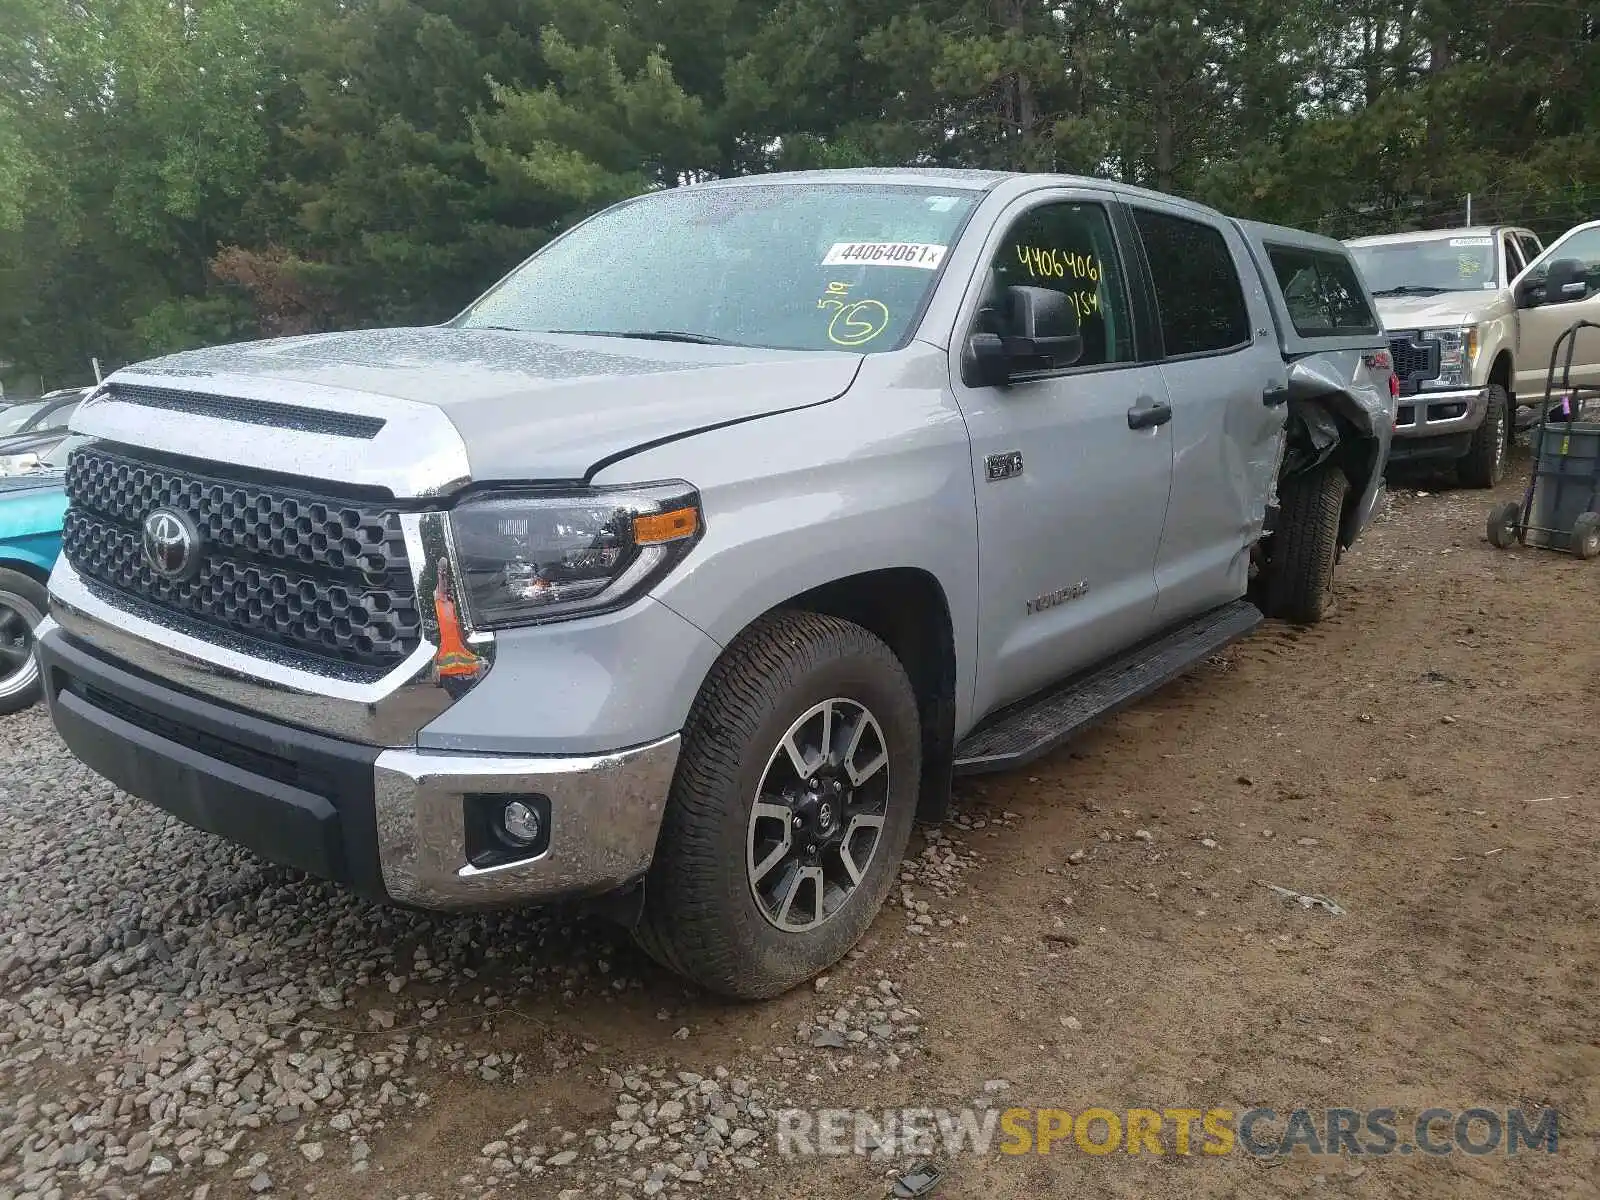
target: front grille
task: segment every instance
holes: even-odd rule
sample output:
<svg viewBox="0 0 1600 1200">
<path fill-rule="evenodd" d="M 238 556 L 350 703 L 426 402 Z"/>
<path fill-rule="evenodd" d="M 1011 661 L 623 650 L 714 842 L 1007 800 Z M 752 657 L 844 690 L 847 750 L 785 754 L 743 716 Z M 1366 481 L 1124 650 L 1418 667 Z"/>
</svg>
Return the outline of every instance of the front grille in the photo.
<svg viewBox="0 0 1600 1200">
<path fill-rule="evenodd" d="M 92 446 L 72 453 L 65 482 L 69 505 L 63 528 L 63 551 L 68 562 L 83 576 L 169 614 L 321 661 L 383 670 L 399 663 L 420 644 L 420 626 L 413 580 L 397 513 L 362 502 L 204 473 L 187 465 Z M 190 579 L 174 580 L 156 572 L 144 556 L 142 527 L 147 515 L 160 506 L 184 512 L 199 529 L 200 567 Z"/>
<path fill-rule="evenodd" d="M 1414 395 L 1422 382 L 1437 378 L 1440 371 L 1440 347 L 1436 341 L 1423 342 L 1408 335 L 1391 338 L 1390 347 L 1394 362 L 1394 371 L 1400 383 L 1402 395 Z"/>
</svg>

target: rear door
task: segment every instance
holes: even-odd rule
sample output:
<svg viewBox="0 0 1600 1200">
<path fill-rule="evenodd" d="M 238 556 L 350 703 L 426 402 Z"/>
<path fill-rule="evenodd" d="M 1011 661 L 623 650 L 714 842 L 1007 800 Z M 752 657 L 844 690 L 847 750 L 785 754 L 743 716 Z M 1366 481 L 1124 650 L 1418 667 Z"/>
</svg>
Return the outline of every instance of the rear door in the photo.
<svg viewBox="0 0 1600 1200">
<path fill-rule="evenodd" d="M 1155 567 L 1172 476 L 1172 446 L 1166 390 L 1160 369 L 1143 351 L 1134 324 L 1136 278 L 1115 228 L 1120 219 L 1113 196 L 1095 189 L 1052 188 L 1028 193 L 1014 200 L 986 234 L 979 265 L 959 311 L 951 352 L 952 383 L 970 435 L 979 532 L 979 665 L 974 710 L 979 716 L 1117 652 L 1151 633 L 1157 621 Z M 1016 285 L 1047 288 L 1066 294 L 1080 318 L 1085 350 L 1073 365 L 1030 375 L 1002 387 L 974 386 L 963 379 L 962 352 L 973 332 L 1005 333 L 1004 289 Z"/>
<path fill-rule="evenodd" d="M 1197 210 L 1141 197 L 1129 201 L 1157 308 L 1163 356 L 1161 371 L 1173 408 L 1172 433 L 1174 460 L 1172 496 L 1156 563 L 1159 624 L 1171 624 L 1245 595 L 1251 548 L 1260 537 L 1282 452 L 1288 372 L 1277 345 L 1269 303 L 1242 237 L 1230 223 Z"/>
</svg>

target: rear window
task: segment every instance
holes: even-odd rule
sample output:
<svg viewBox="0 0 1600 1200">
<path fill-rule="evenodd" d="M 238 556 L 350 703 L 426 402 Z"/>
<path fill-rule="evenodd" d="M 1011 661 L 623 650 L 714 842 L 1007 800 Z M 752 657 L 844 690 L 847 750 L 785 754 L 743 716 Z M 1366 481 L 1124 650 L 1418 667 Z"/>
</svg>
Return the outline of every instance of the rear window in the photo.
<svg viewBox="0 0 1600 1200">
<path fill-rule="evenodd" d="M 1221 232 L 1210 225 L 1136 207 L 1134 214 L 1155 287 L 1166 356 L 1171 357 L 1223 352 L 1247 345 L 1250 339 L 1246 302 L 1229 247 Z"/>
<path fill-rule="evenodd" d="M 1295 330 L 1300 336 L 1310 338 L 1377 334 L 1380 328 L 1378 321 L 1365 299 L 1352 262 L 1342 254 L 1332 251 L 1269 245 L 1267 252 Z"/>
</svg>

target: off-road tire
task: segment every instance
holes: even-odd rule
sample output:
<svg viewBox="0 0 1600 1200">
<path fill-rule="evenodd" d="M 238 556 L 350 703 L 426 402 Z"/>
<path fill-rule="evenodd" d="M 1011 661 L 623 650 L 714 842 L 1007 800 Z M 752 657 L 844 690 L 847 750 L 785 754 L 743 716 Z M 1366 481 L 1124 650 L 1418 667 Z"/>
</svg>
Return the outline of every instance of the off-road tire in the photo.
<svg viewBox="0 0 1600 1200">
<path fill-rule="evenodd" d="M 641 948 L 663 966 L 714 992 L 743 1000 L 776 996 L 833 965 L 861 938 L 894 885 L 914 821 L 921 773 L 921 731 L 916 698 L 905 669 L 889 647 L 865 628 L 836 617 L 792 610 L 762 617 L 719 657 L 691 710 L 655 856 L 646 878 L 644 909 L 633 935 Z M 786 933 L 768 922 L 752 893 L 745 854 L 751 813 L 769 759 L 793 722 L 815 705 L 838 696 L 864 704 L 882 728 L 889 771 L 887 806 L 879 843 L 859 883 L 837 911 L 814 930 Z"/>
<path fill-rule="evenodd" d="M 10 615 L 8 625 L 26 619 L 30 633 L 48 610 L 47 589 L 32 577 L 8 568 L 0 568 L 0 611 Z M 38 700 L 42 692 L 41 676 L 35 660 L 30 667 L 19 667 L 0 656 L 0 715 L 14 713 L 30 707 Z"/>
<path fill-rule="evenodd" d="M 1469 450 L 1458 462 L 1458 475 L 1462 484 L 1472 488 L 1485 489 L 1497 486 L 1504 477 L 1509 456 L 1511 433 L 1511 419 L 1508 393 L 1502 385 L 1490 384 L 1487 391 L 1488 402 L 1483 420 L 1473 434 Z"/>
<path fill-rule="evenodd" d="M 1280 512 L 1269 555 L 1265 593 L 1268 616 L 1300 624 L 1315 624 L 1331 611 L 1334 574 L 1340 525 L 1349 481 L 1337 466 L 1326 465 L 1284 481 L 1280 488 Z"/>
<path fill-rule="evenodd" d="M 1516 545 L 1519 537 L 1522 505 L 1516 502 L 1506 502 L 1495 506 L 1490 512 L 1487 521 L 1486 532 L 1488 541 L 1497 548 L 1506 549 Z"/>
<path fill-rule="evenodd" d="M 1573 554 L 1581 559 L 1588 560 L 1600 557 L 1600 512 L 1589 511 L 1582 514 L 1576 519 L 1571 535 L 1570 547 Z"/>
</svg>

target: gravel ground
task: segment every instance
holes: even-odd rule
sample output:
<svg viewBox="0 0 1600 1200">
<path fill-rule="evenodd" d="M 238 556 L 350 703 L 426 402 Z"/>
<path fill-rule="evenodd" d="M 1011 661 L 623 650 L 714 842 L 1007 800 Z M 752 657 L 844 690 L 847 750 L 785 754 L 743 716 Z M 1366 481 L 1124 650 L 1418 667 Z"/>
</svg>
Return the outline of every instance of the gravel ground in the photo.
<svg viewBox="0 0 1600 1200">
<path fill-rule="evenodd" d="M 1482 543 L 1487 494 L 1408 490 L 1345 566 L 1339 612 L 1312 632 L 1272 627 L 1027 774 L 962 785 L 951 823 L 918 833 L 897 894 L 861 946 L 829 976 L 767 1005 L 728 1005 L 699 996 L 643 959 L 610 926 L 562 912 L 443 917 L 383 908 L 266 864 L 119 794 L 64 753 L 41 708 L 0 723 L 0 1200 L 286 1196 L 357 1197 L 877 1197 L 908 1159 L 780 1161 L 773 1114 L 789 1105 L 1204 1104 L 1401 1102 L 1554 1104 L 1577 1132 L 1600 1112 L 1595 864 L 1600 859 L 1593 749 L 1600 649 L 1566 625 L 1514 621 L 1512 612 L 1594 610 L 1596 568 L 1539 552 L 1497 554 Z M 1322 1187 L 1414 1196 L 1597 1195 L 1593 1139 L 1579 1135 L 1554 1163 L 1387 1161 L 1379 1168 L 1291 1160 L 1276 1172 L 1237 1162 L 982 1159 L 951 1162 L 942 1200 L 1013 1200 L 1074 1190 L 1143 1197 L 1292 1195 Z M 1281 901 L 1262 882 L 1335 897 L 1348 912 L 1338 918 Z"/>
</svg>

